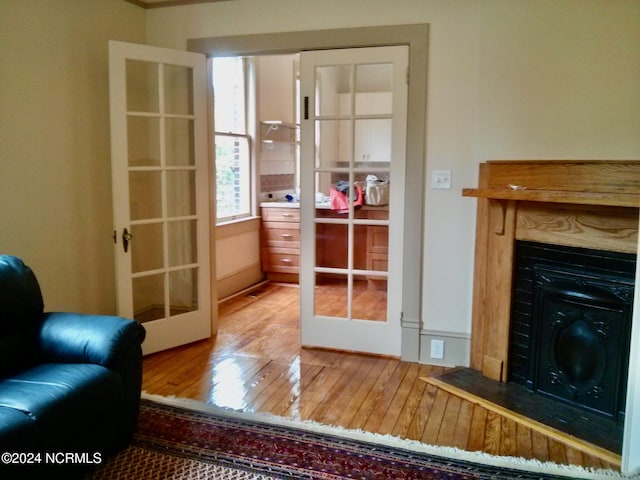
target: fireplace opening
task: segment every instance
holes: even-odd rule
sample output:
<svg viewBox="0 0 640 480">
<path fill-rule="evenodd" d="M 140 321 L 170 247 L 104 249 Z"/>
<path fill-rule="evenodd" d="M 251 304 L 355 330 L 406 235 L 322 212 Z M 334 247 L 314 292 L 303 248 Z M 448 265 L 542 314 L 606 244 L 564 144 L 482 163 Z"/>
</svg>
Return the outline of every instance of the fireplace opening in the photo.
<svg viewBox="0 0 640 480">
<path fill-rule="evenodd" d="M 617 421 L 624 420 L 636 259 L 636 255 L 522 241 L 516 241 L 509 360 L 510 382 L 522 385 L 530 390 Z"/>
</svg>

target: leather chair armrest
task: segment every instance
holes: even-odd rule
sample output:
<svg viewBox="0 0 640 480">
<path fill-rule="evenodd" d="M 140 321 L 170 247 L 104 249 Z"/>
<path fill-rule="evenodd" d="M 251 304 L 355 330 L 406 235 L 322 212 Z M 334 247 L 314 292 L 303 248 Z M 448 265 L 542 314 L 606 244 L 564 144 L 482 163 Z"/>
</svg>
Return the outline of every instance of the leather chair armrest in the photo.
<svg viewBox="0 0 640 480">
<path fill-rule="evenodd" d="M 114 316 L 92 315 L 64 312 L 44 313 L 44 318 L 39 333 L 40 353 L 46 361 L 77 363 L 93 363 L 102 365 L 108 368 L 117 368 L 123 358 L 131 348 L 139 349 L 146 332 L 140 323 L 136 321 Z"/>
</svg>

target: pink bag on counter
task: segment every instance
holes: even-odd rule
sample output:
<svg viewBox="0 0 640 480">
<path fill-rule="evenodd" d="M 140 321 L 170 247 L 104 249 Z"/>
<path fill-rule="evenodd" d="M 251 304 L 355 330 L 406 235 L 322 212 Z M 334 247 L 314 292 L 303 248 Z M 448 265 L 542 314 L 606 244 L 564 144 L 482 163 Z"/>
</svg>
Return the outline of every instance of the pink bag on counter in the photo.
<svg viewBox="0 0 640 480">
<path fill-rule="evenodd" d="M 339 191 L 334 187 L 330 187 L 330 203 L 331 209 L 341 214 L 348 213 L 349 209 L 349 202 L 346 194 Z M 358 208 L 363 205 L 363 192 L 361 186 L 355 185 L 356 193 L 356 197 L 354 200 L 354 208 Z"/>
</svg>

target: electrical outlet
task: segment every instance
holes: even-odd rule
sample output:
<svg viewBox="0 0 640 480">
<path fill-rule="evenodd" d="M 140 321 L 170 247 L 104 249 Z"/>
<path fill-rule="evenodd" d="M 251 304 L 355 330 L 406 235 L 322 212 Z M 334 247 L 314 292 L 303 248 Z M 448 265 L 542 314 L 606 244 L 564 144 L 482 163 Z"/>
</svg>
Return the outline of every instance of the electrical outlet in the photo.
<svg viewBox="0 0 640 480">
<path fill-rule="evenodd" d="M 432 189 L 451 189 L 451 170 L 433 170 L 431 177 L 431 185 Z"/>
<path fill-rule="evenodd" d="M 444 340 L 440 340 L 432 339 L 431 342 L 431 355 L 430 353 L 431 358 L 436 359 L 444 359 L 444 344 L 445 344 Z"/>
</svg>

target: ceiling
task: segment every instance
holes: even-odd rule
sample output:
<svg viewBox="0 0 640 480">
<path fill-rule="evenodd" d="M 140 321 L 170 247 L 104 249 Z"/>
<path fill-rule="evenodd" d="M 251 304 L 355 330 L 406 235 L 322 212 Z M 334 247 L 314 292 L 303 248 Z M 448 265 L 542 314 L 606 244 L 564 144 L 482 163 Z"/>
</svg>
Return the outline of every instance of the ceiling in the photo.
<svg viewBox="0 0 640 480">
<path fill-rule="evenodd" d="M 193 4 L 202 3 L 209 3 L 225 1 L 232 1 L 230 0 L 124 0 L 128 2 L 136 5 L 143 8 L 158 8 L 176 6 Z"/>
</svg>

